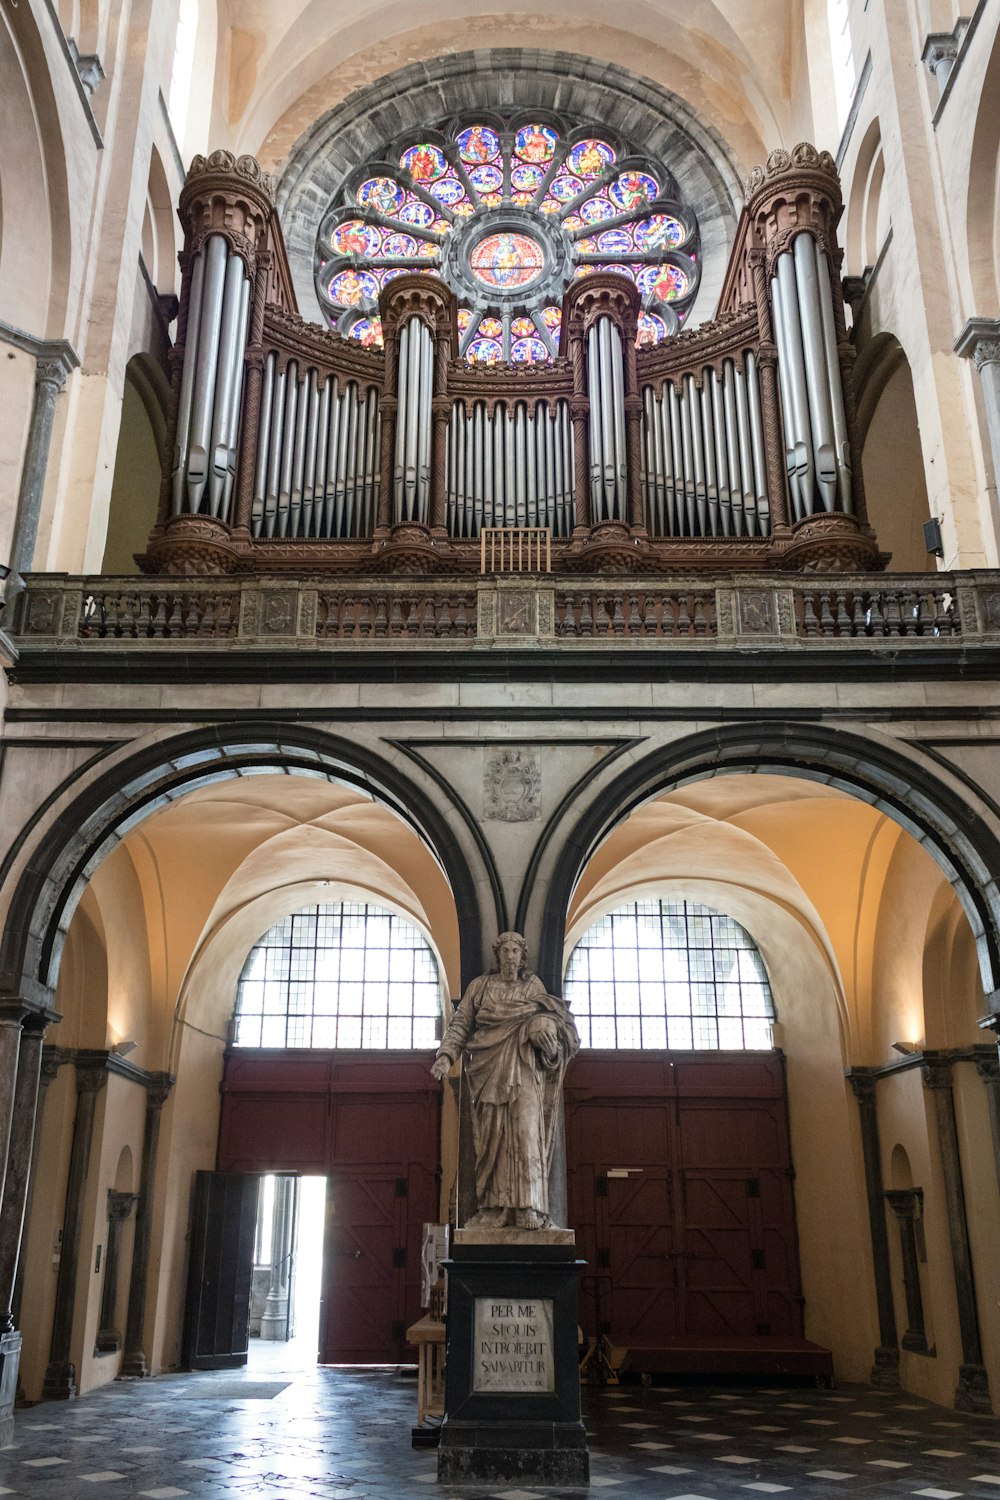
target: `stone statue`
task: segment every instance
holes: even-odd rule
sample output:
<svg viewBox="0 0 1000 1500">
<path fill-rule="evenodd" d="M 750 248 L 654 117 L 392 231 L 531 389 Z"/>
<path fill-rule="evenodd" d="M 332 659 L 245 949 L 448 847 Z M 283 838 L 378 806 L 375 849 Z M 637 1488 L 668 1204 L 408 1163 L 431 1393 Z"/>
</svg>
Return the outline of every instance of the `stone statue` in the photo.
<svg viewBox="0 0 1000 1500">
<path fill-rule="evenodd" d="M 565 1065 L 579 1048 L 579 1036 L 565 1001 L 547 994 L 539 978 L 526 967 L 527 947 L 521 934 L 504 931 L 493 946 L 499 968 L 472 980 L 442 1040 L 431 1072 L 442 1080 L 460 1054 L 465 1053 L 463 1079 L 470 1092 L 475 1163 L 477 1211 L 466 1227 L 516 1227 L 532 1230 L 553 1227 L 549 1214 L 549 1180 Z"/>
</svg>

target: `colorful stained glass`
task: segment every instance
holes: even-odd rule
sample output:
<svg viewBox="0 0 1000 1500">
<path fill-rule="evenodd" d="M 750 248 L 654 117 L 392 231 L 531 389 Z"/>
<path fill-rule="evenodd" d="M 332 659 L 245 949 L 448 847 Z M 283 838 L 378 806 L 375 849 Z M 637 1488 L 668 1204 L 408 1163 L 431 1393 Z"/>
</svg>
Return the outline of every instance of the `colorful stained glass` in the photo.
<svg viewBox="0 0 1000 1500">
<path fill-rule="evenodd" d="M 503 231 L 486 236 L 476 244 L 469 257 L 469 265 L 474 277 L 484 285 L 505 290 L 526 286 L 537 278 L 543 269 L 544 259 L 541 245 L 533 237 L 521 232 Z"/>
<path fill-rule="evenodd" d="M 516 133 L 514 146 L 515 154 L 523 161 L 535 163 L 545 163 L 551 160 L 558 140 L 557 132 L 549 126 L 534 123 L 522 126 Z"/>
<path fill-rule="evenodd" d="M 608 143 L 595 139 L 588 139 L 575 144 L 567 154 L 566 163 L 570 171 L 589 181 L 603 173 L 615 161 L 615 152 Z"/>
<path fill-rule="evenodd" d="M 403 233 L 389 233 L 384 239 L 382 246 L 381 254 L 390 257 L 411 257 L 416 255 L 418 250 L 418 242 L 413 236 Z"/>
<path fill-rule="evenodd" d="M 504 200 L 502 194 L 498 192 L 491 192 L 487 193 L 483 193 L 480 198 L 480 203 L 487 208 L 496 208 L 501 206 Z"/>
<path fill-rule="evenodd" d="M 349 268 L 340 272 L 332 279 L 329 289 L 330 298 L 334 303 L 345 306 L 355 306 L 367 300 L 376 300 L 378 293 L 378 282 L 372 273 Z"/>
<path fill-rule="evenodd" d="M 541 310 L 541 317 L 547 331 L 557 351 L 560 343 L 562 313 L 561 308 L 555 305 L 548 305 Z"/>
<path fill-rule="evenodd" d="M 580 178 L 568 172 L 563 168 L 561 168 L 549 186 L 548 195 L 557 198 L 561 204 L 567 204 L 577 197 L 583 191 L 584 183 Z"/>
<path fill-rule="evenodd" d="M 536 192 L 544 178 L 546 169 L 542 166 L 521 163 L 513 166 L 511 174 L 511 181 L 513 189 L 532 195 Z"/>
<path fill-rule="evenodd" d="M 457 312 L 457 326 L 460 334 L 464 333 L 470 325 L 472 317 L 471 310 L 464 308 L 459 308 Z"/>
<path fill-rule="evenodd" d="M 372 274 L 377 277 L 380 286 L 385 286 L 387 283 L 401 275 L 407 274 L 407 269 L 399 267 L 374 270 Z"/>
<path fill-rule="evenodd" d="M 494 160 L 500 151 L 500 143 L 498 135 L 491 128 L 481 125 L 474 125 L 457 134 L 457 142 L 461 158 L 464 163 L 475 165 Z"/>
<path fill-rule="evenodd" d="M 547 214 L 559 214 L 564 206 L 562 202 L 550 194 L 547 194 L 540 206 L 541 211 Z"/>
<path fill-rule="evenodd" d="M 374 348 L 383 348 L 383 337 L 381 319 L 377 318 L 362 318 L 355 321 L 349 330 L 349 337 L 361 343 L 363 347 Z"/>
<path fill-rule="evenodd" d="M 599 253 L 598 238 L 594 236 L 588 236 L 576 241 L 574 248 L 578 254 L 595 254 Z"/>
<path fill-rule="evenodd" d="M 417 228 L 431 229 L 436 233 L 443 233 L 448 231 L 451 227 L 448 221 L 437 215 L 431 206 L 418 199 L 412 199 L 403 206 L 395 216 L 402 222 Z"/>
<path fill-rule="evenodd" d="M 678 247 L 686 237 L 686 232 L 682 223 L 671 215 L 655 214 L 635 225 L 634 234 L 636 247 L 642 251 L 660 250 Z"/>
<path fill-rule="evenodd" d="M 443 152 L 436 146 L 424 142 L 410 147 L 400 156 L 400 166 L 411 174 L 414 180 L 423 183 L 428 183 L 443 175 L 448 170 L 448 162 Z"/>
<path fill-rule="evenodd" d="M 667 329 L 665 321 L 657 315 L 646 311 L 640 311 L 638 319 L 636 346 L 640 348 L 652 346 L 667 337 Z"/>
<path fill-rule="evenodd" d="M 514 192 L 512 195 L 512 200 L 515 205 L 521 207 L 528 207 L 533 201 L 535 196 L 534 192 L 523 192 Z"/>
<path fill-rule="evenodd" d="M 623 227 L 617 227 L 603 231 L 596 239 L 601 253 L 617 256 L 630 253 L 632 249 L 632 236 L 629 230 Z"/>
<path fill-rule="evenodd" d="M 466 353 L 466 358 L 471 362 L 489 364 L 501 362 L 503 357 L 502 344 L 497 340 L 478 337 L 472 340 Z"/>
<path fill-rule="evenodd" d="M 576 230 L 584 227 L 585 222 L 578 212 L 574 212 L 563 219 L 563 227 L 569 230 Z"/>
<path fill-rule="evenodd" d="M 580 206 L 579 213 L 582 222 L 589 224 L 597 223 L 617 216 L 620 211 L 608 198 L 604 193 L 585 200 Z"/>
<path fill-rule="evenodd" d="M 503 334 L 503 323 L 498 317 L 488 315 L 480 321 L 478 332 L 480 336 L 491 339 L 501 339 Z"/>
<path fill-rule="evenodd" d="M 382 177 L 373 177 L 362 183 L 356 191 L 357 201 L 364 206 L 386 215 L 394 215 L 403 205 L 406 195 L 402 186 L 393 179 Z"/>
<path fill-rule="evenodd" d="M 424 240 L 418 243 L 417 254 L 418 258 L 427 259 L 437 258 L 439 251 L 439 247 L 432 242 Z"/>
<path fill-rule="evenodd" d="M 330 236 L 330 242 L 334 253 L 341 255 L 373 255 L 379 252 L 381 236 L 379 231 L 375 226 L 366 224 L 362 220 L 352 219 L 335 227 Z"/>
<path fill-rule="evenodd" d="M 498 191 L 503 185 L 503 171 L 498 167 L 491 164 L 485 164 L 471 169 L 468 174 L 471 184 L 478 194 Z"/>
<path fill-rule="evenodd" d="M 636 268 L 625 264 L 617 263 L 586 263 L 578 266 L 575 273 L 577 278 L 597 272 L 613 273 L 627 277 L 631 279 L 636 279 Z"/>
<path fill-rule="evenodd" d="M 448 175 L 433 183 L 429 190 L 435 198 L 445 206 L 453 209 L 463 200 L 467 201 L 467 196 L 461 182 L 452 172 Z"/>
<path fill-rule="evenodd" d="M 512 346 L 511 355 L 512 362 L 521 363 L 527 363 L 546 362 L 549 357 L 548 349 L 540 338 L 535 336 L 522 338 L 515 341 Z"/>
<path fill-rule="evenodd" d="M 671 265 L 645 266 L 636 278 L 641 292 L 658 300 L 668 302 L 685 295 L 689 288 L 689 280 L 686 274 L 678 267 Z"/>
<path fill-rule="evenodd" d="M 659 183 L 648 174 L 632 170 L 621 173 L 609 187 L 609 196 L 616 205 L 621 213 L 653 201 L 660 193 Z"/>
<path fill-rule="evenodd" d="M 512 319 L 511 328 L 512 335 L 516 338 L 535 337 L 536 329 L 533 319 L 527 316 L 517 316 Z"/>
</svg>

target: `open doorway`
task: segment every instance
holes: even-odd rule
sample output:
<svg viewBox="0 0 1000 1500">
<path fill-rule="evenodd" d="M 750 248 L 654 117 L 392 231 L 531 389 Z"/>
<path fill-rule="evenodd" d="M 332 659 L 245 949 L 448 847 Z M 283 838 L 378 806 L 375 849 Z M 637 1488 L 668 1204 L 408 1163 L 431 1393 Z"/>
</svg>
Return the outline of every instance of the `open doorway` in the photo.
<svg viewBox="0 0 1000 1500">
<path fill-rule="evenodd" d="M 255 1370 L 304 1369 L 317 1363 L 327 1185 L 326 1177 L 285 1174 L 264 1174 L 259 1185 L 250 1314 L 249 1367 Z"/>
</svg>

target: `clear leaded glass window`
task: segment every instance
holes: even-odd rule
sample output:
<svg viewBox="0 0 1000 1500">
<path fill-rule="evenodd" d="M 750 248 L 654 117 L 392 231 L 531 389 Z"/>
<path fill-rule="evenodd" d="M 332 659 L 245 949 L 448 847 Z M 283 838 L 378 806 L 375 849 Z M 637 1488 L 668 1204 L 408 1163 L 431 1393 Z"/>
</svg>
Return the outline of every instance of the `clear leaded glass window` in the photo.
<svg viewBox="0 0 1000 1500">
<path fill-rule="evenodd" d="M 386 909 L 365 903 L 337 902 L 306 908 L 284 918 L 267 931 L 252 948 L 240 978 L 235 1015 L 235 1045 L 247 1047 L 412 1049 L 433 1047 L 440 1032 L 441 986 L 436 962 L 428 942 L 415 926 Z"/>
<path fill-rule="evenodd" d="M 685 901 L 644 900 L 626 904 L 594 922 L 573 950 L 566 973 L 564 997 L 572 1010 L 584 1047 L 689 1050 L 702 1049 L 770 1049 L 773 1003 L 765 966 L 749 934 L 734 919 L 705 906 Z"/>
<path fill-rule="evenodd" d="M 451 119 L 393 142 L 351 175 L 323 218 L 316 245 L 315 276 L 320 301 L 334 329 L 369 346 L 382 344 L 377 295 L 388 281 L 408 270 L 442 276 L 459 298 L 460 353 L 471 363 L 540 363 L 559 355 L 562 295 L 572 278 L 610 269 L 634 279 L 643 297 L 637 343 L 655 344 L 680 328 L 694 300 L 700 275 L 698 228 L 694 213 L 682 203 L 668 165 L 605 127 L 537 111 L 504 117 L 480 111 Z"/>
</svg>

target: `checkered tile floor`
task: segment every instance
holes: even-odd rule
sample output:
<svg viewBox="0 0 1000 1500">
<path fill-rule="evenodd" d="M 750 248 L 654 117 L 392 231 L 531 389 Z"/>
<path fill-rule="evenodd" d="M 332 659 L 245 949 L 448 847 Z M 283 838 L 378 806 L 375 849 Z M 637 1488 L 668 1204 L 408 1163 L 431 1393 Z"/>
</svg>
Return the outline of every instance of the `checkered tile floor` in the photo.
<svg viewBox="0 0 1000 1500">
<path fill-rule="evenodd" d="M 17 1414 L 15 1446 L 0 1453 L 0 1495 L 34 1496 L 36 1500 L 142 1496 L 146 1500 L 239 1500 L 246 1496 L 268 1500 L 407 1500 L 427 1494 L 457 1500 L 465 1491 L 436 1486 L 436 1452 L 412 1449 L 408 1440 L 417 1402 L 413 1375 L 383 1371 L 315 1369 L 290 1373 L 274 1357 L 243 1372 L 176 1376 L 109 1386 L 72 1404 L 42 1404 Z M 685 1387 L 679 1380 L 671 1388 L 631 1386 L 585 1393 L 583 1405 L 591 1438 L 592 1496 L 606 1490 L 614 1500 L 745 1500 L 771 1496 L 802 1500 L 1000 1500 L 1000 1422 L 955 1413 L 905 1395 L 879 1394 L 866 1389 L 815 1390 L 807 1387 Z M 544 1500 L 533 1489 L 505 1487 L 469 1492 L 479 1500 Z"/>
</svg>

